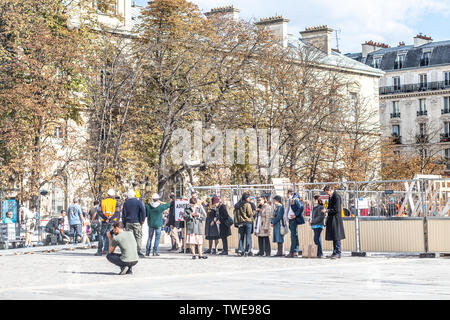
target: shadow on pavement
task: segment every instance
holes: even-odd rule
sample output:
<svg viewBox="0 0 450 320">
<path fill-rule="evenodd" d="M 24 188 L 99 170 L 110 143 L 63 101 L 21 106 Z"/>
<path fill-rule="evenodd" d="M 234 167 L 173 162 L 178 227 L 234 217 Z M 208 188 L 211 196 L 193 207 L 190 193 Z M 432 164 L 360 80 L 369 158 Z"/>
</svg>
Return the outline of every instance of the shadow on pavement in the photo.
<svg viewBox="0 0 450 320">
<path fill-rule="evenodd" d="M 110 272 L 84 272 L 66 271 L 60 271 L 60 273 L 75 274 L 81 274 L 98 275 L 118 275 L 118 273 Z"/>
</svg>

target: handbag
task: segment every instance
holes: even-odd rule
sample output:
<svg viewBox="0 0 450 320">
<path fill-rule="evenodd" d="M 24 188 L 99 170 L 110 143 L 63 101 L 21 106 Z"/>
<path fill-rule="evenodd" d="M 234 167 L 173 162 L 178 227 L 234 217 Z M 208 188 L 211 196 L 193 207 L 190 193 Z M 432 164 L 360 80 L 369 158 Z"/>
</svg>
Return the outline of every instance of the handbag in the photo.
<svg viewBox="0 0 450 320">
<path fill-rule="evenodd" d="M 283 236 L 289 233 L 289 229 L 286 226 L 284 219 L 282 219 L 280 226 L 280 234 Z"/>
</svg>

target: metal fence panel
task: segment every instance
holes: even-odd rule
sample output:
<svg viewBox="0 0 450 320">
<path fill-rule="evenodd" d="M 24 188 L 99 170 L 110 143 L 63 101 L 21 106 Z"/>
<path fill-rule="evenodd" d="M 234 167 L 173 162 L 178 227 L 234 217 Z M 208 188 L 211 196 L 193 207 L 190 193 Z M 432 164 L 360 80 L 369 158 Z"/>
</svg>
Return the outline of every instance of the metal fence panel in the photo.
<svg viewBox="0 0 450 320">
<path fill-rule="evenodd" d="M 360 218 L 360 237 L 361 251 L 366 252 L 425 252 L 424 241 L 423 219 L 419 218 L 400 218 L 396 219 L 382 218 L 370 219 Z"/>
</svg>

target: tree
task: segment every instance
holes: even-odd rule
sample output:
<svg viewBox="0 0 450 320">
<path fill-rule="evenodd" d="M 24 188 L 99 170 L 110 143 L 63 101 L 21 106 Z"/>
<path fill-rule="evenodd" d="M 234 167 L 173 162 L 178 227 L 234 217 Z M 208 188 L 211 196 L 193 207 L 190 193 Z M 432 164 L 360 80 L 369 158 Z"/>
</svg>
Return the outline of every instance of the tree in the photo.
<svg viewBox="0 0 450 320">
<path fill-rule="evenodd" d="M 67 27 L 68 15 L 67 8 L 60 0 L 41 0 L 37 1 L 15 0 L 4 0 L 0 6 L 0 120 L 1 124 L 0 139 L 3 143 L 0 178 L 2 185 L 10 186 L 15 183 L 22 186 L 18 199 L 36 201 L 39 189 L 62 170 L 72 161 L 73 157 L 58 156 L 58 144 L 54 145 L 55 130 L 63 128 L 65 123 L 80 122 L 80 101 L 75 93 L 83 91 L 82 81 L 83 39 L 87 31 L 83 28 L 71 31 Z M 49 162 L 57 166 L 50 166 Z"/>
<path fill-rule="evenodd" d="M 142 62 L 144 87 L 141 96 L 141 102 L 150 118 L 155 120 L 147 132 L 151 135 L 155 129 L 161 132 L 158 150 L 158 191 L 163 191 L 167 183 L 186 170 L 187 166 L 175 167 L 169 163 L 169 152 L 172 134 L 176 128 L 188 127 L 191 121 L 204 119 L 208 122 L 214 117 L 222 115 L 224 106 L 229 103 L 236 87 L 243 82 L 255 56 L 268 42 L 267 33 L 261 32 L 254 26 L 215 17 L 206 20 L 196 5 L 184 0 L 156 0 L 149 3 L 148 7 L 143 11 L 142 22 L 138 30 L 139 37 L 135 38 L 135 52 Z"/>
</svg>

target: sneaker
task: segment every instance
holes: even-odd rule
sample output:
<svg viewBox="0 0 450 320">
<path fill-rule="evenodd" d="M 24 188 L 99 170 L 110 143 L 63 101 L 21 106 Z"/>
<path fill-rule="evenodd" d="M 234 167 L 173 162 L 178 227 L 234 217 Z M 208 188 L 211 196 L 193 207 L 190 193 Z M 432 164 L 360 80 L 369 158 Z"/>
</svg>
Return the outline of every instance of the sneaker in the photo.
<svg viewBox="0 0 450 320">
<path fill-rule="evenodd" d="M 228 252 L 226 251 L 222 251 L 222 252 L 217 255 L 228 255 Z"/>
<path fill-rule="evenodd" d="M 145 257 L 143 256 L 145 255 L 140 252 L 138 252 L 138 256 L 141 258 Z"/>
<path fill-rule="evenodd" d="M 184 255 L 185 251 L 184 249 L 180 249 L 182 250 L 178 252 L 181 253 L 183 253 Z"/>
<path fill-rule="evenodd" d="M 217 250 L 215 249 L 213 249 L 211 253 L 212 254 L 214 255 L 217 254 Z"/>
<path fill-rule="evenodd" d="M 128 275 L 129 275 L 133 274 L 132 267 L 128 267 L 128 269 L 126 273 Z"/>
<path fill-rule="evenodd" d="M 249 253 L 248 251 L 248 256 L 253 256 L 254 255 L 252 251 L 250 251 Z"/>
<path fill-rule="evenodd" d="M 199 256 L 199 259 L 208 259 L 208 256 Z"/>
<path fill-rule="evenodd" d="M 243 252 L 245 253 L 241 254 L 241 257 L 243 254 L 244 257 L 248 257 L 249 253 L 247 252 Z"/>
<path fill-rule="evenodd" d="M 120 275 L 125 275 L 127 270 L 127 267 L 121 267 L 119 274 Z"/>
<path fill-rule="evenodd" d="M 211 254 L 212 250 L 211 252 L 211 249 L 207 249 L 207 250 L 203 252 L 206 254 Z"/>
<path fill-rule="evenodd" d="M 151 255 L 156 256 L 160 256 L 160 254 L 158 253 L 154 253 Z"/>
<path fill-rule="evenodd" d="M 96 255 L 94 256 L 102 256 L 102 252 L 98 252 L 94 254 Z"/>
<path fill-rule="evenodd" d="M 194 259 L 198 258 L 194 255 L 193 257 L 192 255 L 192 259 L 196 260 Z"/>
<path fill-rule="evenodd" d="M 150 254 L 150 252 L 146 252 L 145 255 L 146 256 L 148 257 Z"/>
</svg>

